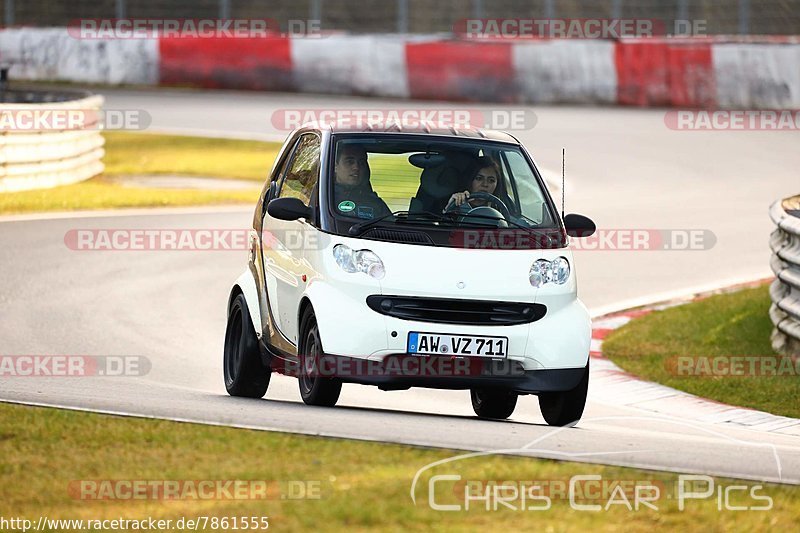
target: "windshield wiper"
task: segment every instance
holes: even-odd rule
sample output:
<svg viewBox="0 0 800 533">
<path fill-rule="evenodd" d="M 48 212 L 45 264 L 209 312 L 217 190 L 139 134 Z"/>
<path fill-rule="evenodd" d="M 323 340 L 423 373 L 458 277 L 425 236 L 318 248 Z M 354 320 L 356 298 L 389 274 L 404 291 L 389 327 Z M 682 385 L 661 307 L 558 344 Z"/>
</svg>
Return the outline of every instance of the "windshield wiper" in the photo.
<svg viewBox="0 0 800 533">
<path fill-rule="evenodd" d="M 405 219 L 401 219 L 399 220 L 410 221 L 418 217 L 430 220 L 453 222 L 449 217 L 427 211 L 422 211 L 410 213 L 408 210 L 400 210 L 371 220 L 356 224 L 350 227 L 348 231 L 349 235 L 354 236 L 360 235 L 367 229 L 389 218 L 394 217 L 396 218 L 401 215 L 405 215 Z"/>
</svg>

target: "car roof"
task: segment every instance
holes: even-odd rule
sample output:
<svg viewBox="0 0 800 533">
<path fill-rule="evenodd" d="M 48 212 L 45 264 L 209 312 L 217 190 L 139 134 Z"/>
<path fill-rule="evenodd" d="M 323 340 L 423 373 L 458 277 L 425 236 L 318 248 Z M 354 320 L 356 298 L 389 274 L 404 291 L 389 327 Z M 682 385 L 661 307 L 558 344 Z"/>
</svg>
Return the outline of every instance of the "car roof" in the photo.
<svg viewBox="0 0 800 533">
<path fill-rule="evenodd" d="M 506 132 L 472 127 L 436 127 L 423 123 L 410 124 L 401 122 L 390 122 L 370 123 L 346 121 L 339 122 L 309 122 L 300 127 L 299 130 L 329 131 L 333 134 L 397 134 L 420 135 L 432 135 L 463 139 L 491 140 L 519 145 L 519 141 L 514 137 Z"/>
</svg>

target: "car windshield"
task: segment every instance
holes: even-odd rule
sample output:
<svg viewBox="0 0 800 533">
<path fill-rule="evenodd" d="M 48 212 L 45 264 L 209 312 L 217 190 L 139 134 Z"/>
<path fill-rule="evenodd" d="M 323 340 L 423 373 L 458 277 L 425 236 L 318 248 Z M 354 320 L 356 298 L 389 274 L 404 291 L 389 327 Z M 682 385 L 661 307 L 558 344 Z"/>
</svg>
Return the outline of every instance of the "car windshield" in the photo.
<svg viewBox="0 0 800 533">
<path fill-rule="evenodd" d="M 333 183 L 330 208 L 339 221 L 346 222 L 351 235 L 359 233 L 361 229 L 375 225 L 410 223 L 420 226 L 489 226 L 503 228 L 556 228 L 553 213 L 532 167 L 517 145 L 477 140 L 445 140 L 420 137 L 408 138 L 388 137 L 379 139 L 361 136 L 340 139 L 335 142 L 330 175 Z"/>
</svg>

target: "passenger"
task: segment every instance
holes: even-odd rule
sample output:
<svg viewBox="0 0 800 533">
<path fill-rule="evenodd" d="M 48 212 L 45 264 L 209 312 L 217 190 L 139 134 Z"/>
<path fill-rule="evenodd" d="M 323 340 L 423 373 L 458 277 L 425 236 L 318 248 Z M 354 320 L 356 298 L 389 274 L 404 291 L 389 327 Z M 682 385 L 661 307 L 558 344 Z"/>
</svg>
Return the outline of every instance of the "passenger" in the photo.
<svg viewBox="0 0 800 533">
<path fill-rule="evenodd" d="M 471 193 L 482 192 L 495 195 L 501 180 L 501 173 L 500 168 L 494 160 L 488 157 L 480 157 L 475 165 L 467 191 L 453 193 L 448 202 L 448 207 L 452 202 L 458 207 L 476 207 L 489 205 L 491 202 L 481 199 L 470 199 Z M 501 185 L 499 190 L 503 190 Z"/>
<path fill-rule="evenodd" d="M 353 216 L 364 219 L 371 219 L 387 215 L 391 212 L 386 203 L 373 191 L 370 181 L 370 170 L 367 158 L 367 152 L 362 146 L 351 144 L 340 144 L 337 150 L 334 170 L 335 176 L 334 190 L 335 206 L 339 213 L 348 216 Z"/>
</svg>

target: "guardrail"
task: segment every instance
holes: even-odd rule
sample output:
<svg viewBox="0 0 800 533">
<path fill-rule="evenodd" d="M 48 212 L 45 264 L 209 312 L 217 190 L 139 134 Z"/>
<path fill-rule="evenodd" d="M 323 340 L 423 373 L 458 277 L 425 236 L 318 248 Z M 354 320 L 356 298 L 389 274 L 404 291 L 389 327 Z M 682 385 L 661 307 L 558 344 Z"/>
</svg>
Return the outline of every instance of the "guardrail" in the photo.
<svg viewBox="0 0 800 533">
<path fill-rule="evenodd" d="M 68 101 L 39 101 L 29 102 L 24 100 L 33 97 L 37 100 L 65 99 L 71 95 L 62 94 L 43 94 L 21 91 L 14 91 L 20 93 L 24 103 L 0 103 L 0 185 L 0 192 L 10 192 L 59 186 L 82 181 L 102 173 L 104 166 L 102 162 L 104 139 L 101 134 L 100 121 L 104 100 L 102 96 L 80 94 Z M 24 113 L 45 114 L 50 111 L 63 114 L 72 111 L 82 118 L 78 126 L 67 124 L 62 128 L 35 125 L 21 129 L 16 121 Z"/>
<path fill-rule="evenodd" d="M 772 302 L 769 313 L 775 327 L 771 337 L 772 346 L 776 352 L 788 355 L 800 355 L 800 196 L 774 202 L 770 208 L 770 217 L 777 227 L 770 237 L 770 247 L 773 252 L 770 265 L 777 279 L 770 285 L 770 294 Z"/>
</svg>

